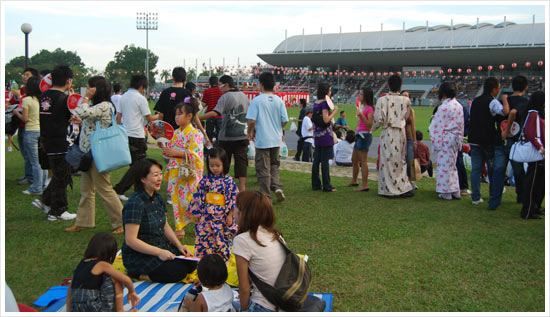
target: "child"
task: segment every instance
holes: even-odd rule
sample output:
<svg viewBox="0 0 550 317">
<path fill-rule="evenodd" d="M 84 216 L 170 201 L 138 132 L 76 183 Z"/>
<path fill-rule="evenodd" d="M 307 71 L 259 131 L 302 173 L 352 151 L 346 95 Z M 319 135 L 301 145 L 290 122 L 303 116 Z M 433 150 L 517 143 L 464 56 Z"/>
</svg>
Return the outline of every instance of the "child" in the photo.
<svg viewBox="0 0 550 317">
<path fill-rule="evenodd" d="M 85 252 L 83 261 L 81 260 L 74 272 L 70 288 L 69 287 L 66 302 L 66 310 L 69 312 L 102 312 L 123 311 L 123 290 L 121 284 L 128 288 L 128 299 L 133 307 L 137 306 L 140 300 L 136 293 L 131 279 L 122 273 L 114 269 L 112 265 L 115 259 L 117 251 L 117 243 L 113 235 L 109 233 L 97 233 L 91 239 Z"/>
<path fill-rule="evenodd" d="M 341 166 L 352 167 L 352 156 L 353 150 L 355 143 L 355 131 L 351 130 L 346 131 L 346 136 L 344 140 L 335 145 L 335 161 L 337 166 Z"/>
<path fill-rule="evenodd" d="M 223 258 L 217 254 L 210 254 L 203 257 L 198 264 L 197 271 L 199 279 L 203 287 L 201 292 L 193 299 L 192 296 L 186 296 L 184 302 L 184 307 L 186 311 L 195 312 L 235 312 L 232 304 L 233 300 L 233 291 L 225 282 L 228 276 L 227 268 Z"/>
<path fill-rule="evenodd" d="M 190 206 L 190 211 L 197 219 L 195 230 L 196 239 L 195 242 L 195 257 L 202 257 L 208 254 L 220 254 L 226 262 L 229 259 L 232 240 L 237 231 L 235 218 L 236 200 L 238 189 L 232 177 L 228 175 L 229 169 L 229 162 L 223 149 L 215 147 L 208 151 L 208 167 L 209 175 L 205 176 L 200 182 L 197 191 L 194 196 Z"/>
<path fill-rule="evenodd" d="M 180 239 L 185 235 L 184 228 L 191 220 L 191 215 L 188 209 L 190 203 L 197 188 L 198 184 L 202 177 L 204 165 L 203 160 L 203 136 L 192 124 L 197 110 L 190 104 L 180 103 L 176 106 L 176 122 L 179 126 L 172 139 L 167 146 L 163 147 L 163 155 L 170 159 L 166 167 L 167 189 L 169 200 L 173 207 L 175 220 L 175 233 Z"/>
<path fill-rule="evenodd" d="M 433 172 L 432 163 L 430 159 L 430 151 L 427 145 L 422 142 L 423 138 L 422 132 L 416 129 L 416 146 L 415 159 L 419 160 L 420 167 L 421 169 L 421 173 L 428 172 L 429 177 L 433 177 Z"/>
</svg>

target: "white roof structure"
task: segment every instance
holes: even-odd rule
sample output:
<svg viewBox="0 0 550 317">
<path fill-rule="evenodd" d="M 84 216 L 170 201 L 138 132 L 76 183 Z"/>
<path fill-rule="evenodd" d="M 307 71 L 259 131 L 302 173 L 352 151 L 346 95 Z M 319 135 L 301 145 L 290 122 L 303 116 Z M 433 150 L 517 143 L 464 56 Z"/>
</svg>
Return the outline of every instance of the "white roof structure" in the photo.
<svg viewBox="0 0 550 317">
<path fill-rule="evenodd" d="M 305 35 L 292 36 L 282 42 L 270 54 L 257 54 L 261 58 L 271 65 L 302 66 L 309 65 L 313 66 L 311 58 L 312 54 L 330 56 L 331 52 L 344 57 L 351 57 L 354 63 L 359 61 L 354 57 L 361 56 L 366 57 L 388 53 L 388 57 L 397 53 L 415 53 L 431 51 L 445 51 L 480 50 L 478 55 L 496 49 L 503 49 L 516 55 L 515 60 L 520 61 L 525 58 L 544 60 L 545 30 L 544 23 L 526 24 L 517 24 L 509 21 L 497 24 L 481 23 L 477 25 L 460 24 L 456 25 L 419 26 L 403 30 L 368 32 L 340 33 Z M 517 55 L 518 49 L 522 49 L 531 53 L 524 55 Z M 426 60 L 426 64 L 434 65 L 433 61 Z M 504 50 L 495 56 L 503 57 Z M 368 60 L 363 60 L 362 64 L 370 64 Z M 453 62 L 440 64 L 452 65 Z M 345 61 L 338 65 L 347 65 Z M 283 55 L 288 62 L 284 62 Z"/>
</svg>

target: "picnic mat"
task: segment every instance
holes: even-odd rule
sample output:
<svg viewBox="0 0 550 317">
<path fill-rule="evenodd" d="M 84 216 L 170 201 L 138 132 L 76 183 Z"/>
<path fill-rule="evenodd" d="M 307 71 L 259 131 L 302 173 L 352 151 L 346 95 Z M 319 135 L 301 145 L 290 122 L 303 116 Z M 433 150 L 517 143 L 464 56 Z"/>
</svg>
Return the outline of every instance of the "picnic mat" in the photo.
<svg viewBox="0 0 550 317">
<path fill-rule="evenodd" d="M 137 307 L 138 311 L 143 312 L 176 312 L 180 303 L 185 295 L 193 286 L 193 284 L 173 283 L 154 283 L 146 281 L 139 281 L 134 283 L 135 290 L 141 299 L 140 303 Z M 39 298 L 34 304 L 41 307 L 46 307 L 43 312 L 65 312 L 65 307 L 66 293 L 68 286 L 54 286 Z M 325 308 L 325 312 L 331 312 L 333 305 L 333 293 L 309 293 L 312 295 L 324 300 L 326 304 Z M 127 295 L 127 289 L 124 287 L 124 310 L 129 311 L 132 305 L 128 302 Z M 237 290 L 234 288 L 235 298 L 237 298 Z"/>
</svg>

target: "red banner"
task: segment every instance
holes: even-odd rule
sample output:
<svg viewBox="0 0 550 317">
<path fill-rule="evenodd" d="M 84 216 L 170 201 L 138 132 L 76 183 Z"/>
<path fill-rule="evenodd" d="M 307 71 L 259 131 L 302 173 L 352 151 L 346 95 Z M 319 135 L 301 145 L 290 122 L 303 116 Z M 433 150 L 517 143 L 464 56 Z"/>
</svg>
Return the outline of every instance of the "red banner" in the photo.
<svg viewBox="0 0 550 317">
<path fill-rule="evenodd" d="M 274 94 L 280 97 L 285 103 L 286 107 L 289 107 L 295 104 L 298 104 L 300 99 L 306 99 L 307 103 L 309 103 L 309 96 L 310 98 L 309 92 L 305 92 L 301 91 L 303 92 L 274 92 Z M 258 91 L 243 91 L 244 94 L 247 95 L 248 99 L 251 100 L 255 97 L 261 93 Z"/>
</svg>

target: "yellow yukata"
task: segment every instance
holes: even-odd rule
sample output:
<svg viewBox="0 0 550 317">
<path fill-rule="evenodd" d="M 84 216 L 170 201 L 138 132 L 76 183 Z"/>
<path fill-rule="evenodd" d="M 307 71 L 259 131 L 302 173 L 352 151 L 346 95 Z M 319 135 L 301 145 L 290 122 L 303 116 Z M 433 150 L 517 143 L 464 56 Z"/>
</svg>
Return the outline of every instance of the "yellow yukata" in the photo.
<svg viewBox="0 0 550 317">
<path fill-rule="evenodd" d="M 189 124 L 184 129 L 180 128 L 176 130 L 172 139 L 167 146 L 173 149 L 184 152 L 184 158 L 170 158 L 166 168 L 165 176 L 167 183 L 168 200 L 173 206 L 175 221 L 175 231 L 182 231 L 188 223 L 192 222 L 192 217 L 189 211 L 189 205 L 203 175 L 204 166 L 203 155 L 203 143 L 204 141 L 202 133 Z"/>
</svg>

